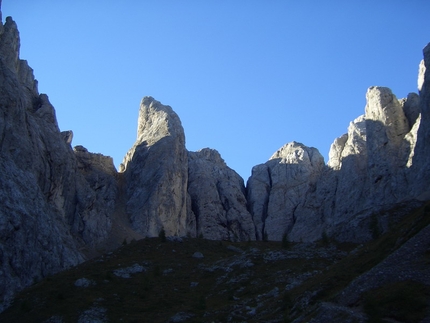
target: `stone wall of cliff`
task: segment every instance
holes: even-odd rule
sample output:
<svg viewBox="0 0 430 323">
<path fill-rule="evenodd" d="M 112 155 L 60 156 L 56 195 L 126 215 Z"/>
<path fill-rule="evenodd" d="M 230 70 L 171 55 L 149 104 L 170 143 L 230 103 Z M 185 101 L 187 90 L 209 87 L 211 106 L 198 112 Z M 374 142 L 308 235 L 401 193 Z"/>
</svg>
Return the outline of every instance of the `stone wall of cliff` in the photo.
<svg viewBox="0 0 430 323">
<path fill-rule="evenodd" d="M 84 246 L 93 246 L 107 237 L 110 225 L 109 216 L 115 200 L 116 190 L 114 169 L 112 159 L 110 170 L 96 169 L 99 163 L 91 163 L 80 150 L 75 154 L 70 145 L 71 133 L 61 133 L 56 120 L 55 111 L 46 95 L 38 93 L 37 83 L 27 62 L 19 58 L 20 39 L 16 23 L 9 16 L 0 30 L 0 203 L 0 310 L 6 306 L 15 292 L 46 276 L 82 262 L 86 257 L 79 249 Z"/>
<path fill-rule="evenodd" d="M 381 87 L 370 87 L 366 93 L 367 102 L 364 114 L 350 123 L 347 133 L 336 139 L 331 146 L 327 166 L 322 166 L 322 158 L 317 151 L 310 153 L 314 149 L 293 142 L 283 147 L 267 163 L 254 167 L 247 184 L 247 199 L 257 230 L 257 236 L 280 241 L 284 236 L 293 241 L 316 241 L 327 235 L 340 241 L 361 242 L 371 240 L 376 230 L 382 232 L 388 228 L 388 223 L 397 219 L 424 200 L 429 199 L 429 180 L 430 170 L 428 165 L 429 119 L 428 75 L 426 67 L 430 56 L 429 45 L 424 51 L 424 59 L 421 63 L 418 77 L 420 94 L 410 93 L 407 98 L 398 100 L 389 88 Z M 396 219 L 387 218 L 387 212 L 396 209 Z M 273 158 L 287 151 L 290 158 Z M 316 155 L 318 162 L 313 162 L 311 157 Z"/>
</svg>

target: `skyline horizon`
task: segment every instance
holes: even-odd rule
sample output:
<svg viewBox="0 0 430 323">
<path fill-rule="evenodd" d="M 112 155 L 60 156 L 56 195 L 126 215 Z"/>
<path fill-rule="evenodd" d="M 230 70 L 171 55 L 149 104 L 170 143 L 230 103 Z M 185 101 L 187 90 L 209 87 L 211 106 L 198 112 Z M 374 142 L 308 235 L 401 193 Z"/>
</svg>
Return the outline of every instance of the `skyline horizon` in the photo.
<svg viewBox="0 0 430 323">
<path fill-rule="evenodd" d="M 372 86 L 387 86 L 399 100 L 412 92 L 417 93 L 418 68 L 423 49 L 429 41 L 430 29 L 426 23 L 425 12 L 430 5 L 424 1 L 416 1 L 406 6 L 398 2 L 381 1 L 375 4 L 352 2 L 339 4 L 334 1 L 322 4 L 275 1 L 269 4 L 256 1 L 231 3 L 223 2 L 197 3 L 191 0 L 181 4 L 164 0 L 159 3 L 131 0 L 123 5 L 108 0 L 103 6 L 79 0 L 73 4 L 45 0 L 37 3 L 20 0 L 2 2 L 3 20 L 10 15 L 17 24 L 21 39 L 20 58 L 28 61 L 39 83 L 39 91 L 48 95 L 55 109 L 60 130 L 72 130 L 74 134 L 73 145 L 82 145 L 91 152 L 111 156 L 117 169 L 136 139 L 139 102 L 145 96 L 150 96 L 165 105 L 169 105 L 178 114 L 185 132 L 187 150 L 192 151 L 208 148 L 217 150 L 228 166 L 237 172 L 246 182 L 254 166 L 265 163 L 281 146 L 293 141 L 318 149 L 327 165 L 330 146 L 335 139 L 347 132 L 349 123 L 364 113 L 366 90 Z"/>
</svg>

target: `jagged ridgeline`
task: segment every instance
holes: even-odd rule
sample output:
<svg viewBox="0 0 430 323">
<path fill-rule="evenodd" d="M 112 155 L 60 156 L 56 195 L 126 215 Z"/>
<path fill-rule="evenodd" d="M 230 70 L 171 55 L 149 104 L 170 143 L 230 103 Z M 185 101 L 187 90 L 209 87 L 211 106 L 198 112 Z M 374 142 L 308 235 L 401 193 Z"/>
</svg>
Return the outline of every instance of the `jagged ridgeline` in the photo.
<svg viewBox="0 0 430 323">
<path fill-rule="evenodd" d="M 186 151 L 184 131 L 178 116 L 171 108 L 150 97 L 143 97 L 140 107 L 136 142 L 126 155 L 118 172 L 114 167 L 112 158 L 88 152 L 83 146 L 72 147 L 73 132 L 60 131 L 53 106 L 45 94 L 39 94 L 32 70 L 19 56 L 20 41 L 16 23 L 9 16 L 0 28 L 0 258 L 0 310 L 6 308 L 16 292 L 42 278 L 80 263 L 102 252 L 116 248 L 124 241 L 158 236 L 161 232 L 167 236 L 202 237 L 206 239 L 238 241 L 267 240 L 313 242 L 325 237 L 342 242 L 366 242 L 388 229 L 390 224 L 429 199 L 430 84 L 428 67 L 430 63 L 430 46 L 426 47 L 419 71 L 418 94 L 412 93 L 405 99 L 398 99 L 388 88 L 372 87 L 368 89 L 365 113 L 350 123 L 347 134 L 335 139 L 330 152 L 330 159 L 327 166 L 318 150 L 296 142 L 289 143 L 282 147 L 264 164 L 255 166 L 247 183 L 233 170 L 229 168 L 216 150 L 206 148 L 196 152 Z"/>
</svg>

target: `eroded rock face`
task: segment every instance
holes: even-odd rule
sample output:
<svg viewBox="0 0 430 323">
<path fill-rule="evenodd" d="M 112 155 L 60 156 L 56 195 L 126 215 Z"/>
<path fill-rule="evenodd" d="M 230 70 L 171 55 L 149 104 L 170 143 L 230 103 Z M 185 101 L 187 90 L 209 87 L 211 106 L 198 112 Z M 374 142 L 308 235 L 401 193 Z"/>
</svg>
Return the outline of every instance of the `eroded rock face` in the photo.
<svg viewBox="0 0 430 323">
<path fill-rule="evenodd" d="M 420 96 L 411 92 L 406 99 L 398 100 L 390 89 L 382 87 L 370 87 L 366 95 L 367 101 L 364 114 L 349 124 L 348 133 L 336 139 L 331 147 L 327 167 L 322 166 L 322 157 L 316 158 L 317 162 L 311 163 L 313 154 L 304 154 L 309 149 L 303 145 L 289 144 L 282 148 L 265 164 L 254 167 L 252 175 L 248 181 L 247 190 L 248 205 L 257 229 L 257 237 L 262 239 L 266 233 L 268 239 L 281 240 L 284 234 L 293 241 L 313 241 L 321 239 L 322 235 L 332 236 L 341 241 L 363 242 L 372 238 L 372 230 L 386 230 L 388 220 L 383 216 L 385 212 L 407 201 L 412 205 L 418 205 L 412 200 L 419 199 L 423 191 L 428 191 L 429 175 L 428 162 L 425 161 L 429 151 L 422 138 L 430 139 L 430 135 L 426 130 L 426 105 L 429 101 L 426 90 L 426 59 L 421 64 L 419 81 L 421 89 Z M 430 49 L 423 52 L 430 57 Z M 375 219 L 373 213 L 381 215 Z"/>
<path fill-rule="evenodd" d="M 50 273 L 66 268 L 83 260 L 70 233 L 67 223 L 70 213 L 63 209 L 73 195 L 73 182 L 68 168 L 73 166 L 68 157 L 73 154 L 61 138 L 55 119 L 55 113 L 46 96 L 38 95 L 35 81 L 22 75 L 33 75 L 26 63 L 18 59 L 19 36 L 15 22 L 8 18 L 0 38 L 0 170 L 1 177 L 0 186 L 0 251 L 2 267 L 0 271 L 0 295 L 2 307 L 6 306 L 15 292 Z M 72 181 L 71 187 L 63 185 L 64 178 Z"/>
<path fill-rule="evenodd" d="M 413 175 L 409 178 L 414 184 L 413 188 L 416 194 L 423 200 L 430 199 L 430 190 L 429 186 L 430 178 L 430 163 L 428 162 L 430 155 L 430 84 L 430 43 L 423 49 L 424 58 L 420 64 L 418 81 L 418 85 L 420 101 L 419 104 L 421 112 L 421 117 L 419 129 L 417 131 L 417 138 L 414 156 L 411 162 L 411 170 Z"/>
<path fill-rule="evenodd" d="M 369 193 L 369 199 L 368 204 L 370 208 L 373 205 L 380 205 L 383 200 L 387 205 L 396 202 L 400 202 L 397 194 L 402 193 L 407 184 L 404 180 L 406 178 L 401 174 L 405 171 L 404 156 L 409 156 L 410 148 L 402 144 L 405 139 L 405 135 L 409 132 L 410 128 L 401 104 L 388 88 L 372 87 L 367 91 L 366 120 L 367 138 L 366 142 L 368 153 L 367 170 Z M 402 150 L 406 147 L 407 151 Z"/>
<path fill-rule="evenodd" d="M 363 167 L 366 160 L 365 156 L 367 155 L 366 136 L 366 123 L 364 115 L 360 116 L 350 123 L 347 134 L 345 134 L 338 138 L 334 141 L 330 148 L 328 166 L 334 169 L 338 170 L 342 168 L 342 162 L 346 162 L 347 156 L 350 159 L 354 159 L 353 155 L 354 156 L 360 156 L 360 160 L 363 160 L 363 163 L 356 166 Z"/>
<path fill-rule="evenodd" d="M 370 227 L 376 223 L 382 229 L 384 220 L 380 218 L 370 220 L 371 215 L 378 213 L 382 214 L 396 205 L 415 198 L 411 188 L 415 185 L 408 178 L 411 173 L 410 166 L 412 162 L 420 119 L 419 99 L 416 94 L 410 93 L 406 99 L 398 100 L 389 88 L 379 87 L 370 87 L 367 93 L 367 102 L 362 120 L 363 136 L 352 145 L 352 150 L 358 153 L 343 155 L 341 159 L 341 167 L 332 167 L 336 181 L 333 185 L 336 189 L 334 196 L 334 206 L 331 214 L 325 214 L 328 231 L 340 240 L 355 241 L 365 241 L 372 238 Z M 348 141 L 351 136 L 351 126 L 348 132 Z M 331 159 L 327 165 L 333 166 Z"/>
<path fill-rule="evenodd" d="M 127 204 L 127 212 L 134 227 L 137 231 L 145 236 L 157 236 L 163 228 L 167 235 L 185 236 L 188 231 L 188 223 L 192 223 L 193 219 L 188 217 L 187 207 L 188 158 L 185 146 L 185 135 L 179 118 L 175 112 L 168 106 L 163 105 L 151 97 L 144 97 L 141 103 L 139 113 L 137 140 L 125 157 L 120 170 L 124 172 L 126 182 Z"/>
<path fill-rule="evenodd" d="M 91 153 L 85 148 L 81 146 L 75 146 L 74 151 L 77 162 L 77 171 L 84 176 L 77 176 L 77 185 L 76 194 L 77 202 L 74 220 L 72 224 L 72 230 L 78 233 L 86 245 L 93 246 L 103 242 L 108 237 L 112 224 L 112 214 L 114 210 L 118 192 L 117 182 L 116 178 L 117 172 L 115 168 L 111 157 L 98 154 Z"/>
<path fill-rule="evenodd" d="M 9 16 L 0 30 L 0 213 L 0 311 L 7 306 L 15 292 L 46 276 L 82 262 L 85 258 L 80 249 L 84 245 L 92 246 L 100 239 L 105 238 L 109 229 L 109 211 L 112 206 L 114 190 L 100 190 L 91 179 L 95 173 L 89 170 L 82 175 L 78 166 L 83 164 L 77 161 L 71 147 L 71 134 L 61 133 L 58 127 L 54 109 L 46 95 L 38 93 L 37 83 L 27 62 L 19 59 L 19 34 L 15 23 Z M 104 219 L 98 218 L 95 225 L 94 220 L 100 213 L 104 213 Z"/>
<path fill-rule="evenodd" d="M 218 240 L 246 241 L 256 239 L 254 225 L 251 216 L 246 207 L 245 189 L 243 180 L 236 172 L 229 168 L 216 150 L 206 148 L 196 152 L 188 152 L 189 163 L 188 167 L 189 173 L 188 191 L 191 201 L 191 209 L 196 219 L 196 232 L 198 236 L 202 236 L 207 239 Z"/>
<path fill-rule="evenodd" d="M 303 203 L 303 199 L 307 193 L 314 190 L 315 184 L 324 166 L 324 160 L 317 149 L 307 147 L 302 144 L 296 142 L 292 142 L 280 148 L 270 159 L 266 164 L 254 167 L 250 178 L 247 185 L 248 189 L 248 201 L 249 207 L 258 231 L 257 236 L 260 238 L 266 238 L 272 240 L 281 240 L 285 234 L 289 233 L 294 225 L 297 216 L 296 211 L 299 206 Z"/>
<path fill-rule="evenodd" d="M 127 197 L 127 212 L 135 230 L 146 236 L 157 236 L 163 229 L 167 236 L 202 236 L 208 239 L 233 240 L 255 240 L 255 229 L 250 215 L 246 208 L 245 190 L 243 182 L 239 175 L 229 168 L 216 150 L 204 149 L 198 152 L 188 152 L 185 147 L 185 138 L 183 129 L 179 118 L 173 110 L 150 97 L 145 97 L 142 101 L 139 113 L 137 141 L 127 154 L 120 169 L 124 174 Z"/>
</svg>

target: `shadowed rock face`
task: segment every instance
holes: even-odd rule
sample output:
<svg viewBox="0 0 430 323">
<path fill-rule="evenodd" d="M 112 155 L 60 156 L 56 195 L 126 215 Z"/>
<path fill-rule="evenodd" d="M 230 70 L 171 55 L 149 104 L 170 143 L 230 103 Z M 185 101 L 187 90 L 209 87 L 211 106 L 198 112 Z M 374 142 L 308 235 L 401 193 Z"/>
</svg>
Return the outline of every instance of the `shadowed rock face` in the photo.
<svg viewBox="0 0 430 323">
<path fill-rule="evenodd" d="M 32 71 L 25 62 L 18 59 L 19 43 L 19 36 L 15 22 L 8 17 L 0 37 L 0 169 L 1 176 L 0 187 L 0 251 L 2 267 L 0 273 L 0 292 L 4 307 L 15 291 L 24 287 L 47 274 L 61 270 L 82 260 L 82 256 L 78 253 L 68 227 L 68 221 L 73 215 L 73 211 L 66 212 L 66 207 L 73 196 L 74 184 L 70 171 L 73 165 L 69 160 L 73 153 L 62 140 L 55 119 L 55 113 L 46 96 L 37 94 L 37 84 L 32 77 Z M 64 186 L 62 179 L 71 180 L 71 186 Z"/>
<path fill-rule="evenodd" d="M 60 133 L 57 123 L 55 112 L 46 95 L 38 93 L 37 83 L 27 62 L 19 59 L 19 34 L 15 23 L 9 16 L 0 30 L 0 207 L 0 257 L 1 261 L 0 278 L 0 310 L 7 306 L 13 294 L 24 287 L 46 276 L 82 262 L 85 258 L 80 249 L 84 244 L 90 248 L 106 237 L 110 228 L 110 212 L 116 198 L 115 171 L 113 164 L 109 172 L 100 171 L 99 179 L 90 180 L 94 175 L 91 161 L 84 162 L 76 159 L 75 154 L 70 146 L 71 136 Z M 83 163 L 86 168 L 83 175 L 80 171 Z"/>
<path fill-rule="evenodd" d="M 417 131 L 417 135 L 415 151 L 412 161 L 411 170 L 415 176 L 411 176 L 414 183 L 415 194 L 420 196 L 423 199 L 430 199 L 430 190 L 429 186 L 430 178 L 430 163 L 428 162 L 430 154 L 430 84 L 430 43 L 423 49 L 424 57 L 420 64 L 418 82 L 419 96 L 420 98 L 419 103 L 421 114 L 419 129 Z"/>
<path fill-rule="evenodd" d="M 251 216 L 246 207 L 245 189 L 243 180 L 236 172 L 229 168 L 216 150 L 206 148 L 196 152 L 189 152 L 189 177 L 188 190 L 191 200 L 191 209 L 196 218 L 197 230 L 197 235 L 208 239 L 217 240 L 223 240 L 244 241 L 256 239 L 254 225 Z"/>
<path fill-rule="evenodd" d="M 117 173 L 111 157 L 98 154 L 91 153 L 85 148 L 81 146 L 75 146 L 74 152 L 77 163 L 77 169 L 79 174 L 76 179 L 77 183 L 76 196 L 77 202 L 74 220 L 72 229 L 79 233 L 86 245 L 91 245 L 103 244 L 111 231 L 112 221 L 112 215 L 116 203 L 118 190 L 116 177 Z"/>
</svg>

